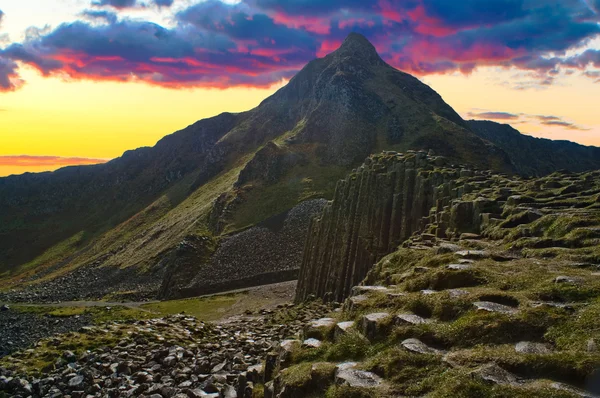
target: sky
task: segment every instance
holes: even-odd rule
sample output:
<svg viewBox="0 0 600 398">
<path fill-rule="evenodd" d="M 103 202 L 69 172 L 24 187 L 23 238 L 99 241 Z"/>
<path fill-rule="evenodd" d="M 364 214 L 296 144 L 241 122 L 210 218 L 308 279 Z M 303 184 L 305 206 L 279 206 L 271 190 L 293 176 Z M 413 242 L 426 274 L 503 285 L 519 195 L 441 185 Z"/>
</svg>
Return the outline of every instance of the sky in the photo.
<svg viewBox="0 0 600 398">
<path fill-rule="evenodd" d="M 394 67 L 415 75 L 434 89 L 466 119 L 487 119 L 509 124 L 527 135 L 600 146 L 600 0 L 228 0 L 0 0 L 0 176 L 57 169 L 66 165 L 93 164 L 120 156 L 126 150 L 153 145 L 162 137 L 208 116 L 251 109 L 286 83 L 306 63 L 336 49 L 350 32 L 363 33 L 376 47 L 382 57 Z"/>
</svg>

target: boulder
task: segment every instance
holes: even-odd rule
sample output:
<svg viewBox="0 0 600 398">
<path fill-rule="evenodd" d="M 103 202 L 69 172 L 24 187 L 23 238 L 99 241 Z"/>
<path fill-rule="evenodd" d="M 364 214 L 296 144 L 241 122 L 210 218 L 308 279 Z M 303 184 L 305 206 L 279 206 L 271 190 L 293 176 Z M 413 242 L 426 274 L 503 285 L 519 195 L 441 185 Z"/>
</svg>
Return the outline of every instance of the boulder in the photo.
<svg viewBox="0 0 600 398">
<path fill-rule="evenodd" d="M 360 323 L 360 329 L 364 336 L 371 340 L 381 337 L 381 335 L 385 330 L 387 326 L 386 322 L 389 318 L 391 314 L 383 312 L 381 313 L 374 313 L 368 314 L 362 317 Z"/>
</svg>

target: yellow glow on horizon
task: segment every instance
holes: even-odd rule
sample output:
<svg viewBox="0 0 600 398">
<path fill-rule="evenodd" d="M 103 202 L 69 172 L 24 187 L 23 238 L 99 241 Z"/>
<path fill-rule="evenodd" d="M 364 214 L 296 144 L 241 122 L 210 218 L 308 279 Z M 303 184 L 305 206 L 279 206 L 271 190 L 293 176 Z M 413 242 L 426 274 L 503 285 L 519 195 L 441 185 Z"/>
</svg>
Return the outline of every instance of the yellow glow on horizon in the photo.
<svg viewBox="0 0 600 398">
<path fill-rule="evenodd" d="M 252 109 L 279 87 L 265 89 L 251 88 L 207 89 L 168 89 L 140 83 L 96 82 L 87 81 L 67 82 L 57 78 L 43 78 L 33 71 L 26 69 L 22 74 L 27 83 L 23 88 L 14 92 L 0 94 L 0 155 L 45 155 L 111 158 L 120 156 L 124 151 L 144 146 L 152 146 L 162 137 L 179 130 L 199 120 L 225 112 L 238 112 Z"/>
<path fill-rule="evenodd" d="M 468 76 L 459 74 L 451 75 L 432 75 L 421 79 L 440 94 L 448 104 L 454 108 L 463 118 L 468 119 L 468 113 L 476 108 L 483 110 L 518 114 L 537 115 L 554 115 L 590 130 L 571 130 L 555 126 L 545 126 L 535 123 L 515 125 L 516 129 L 523 133 L 538 137 L 560 140 L 568 140 L 587 145 L 600 146 L 600 112 L 597 111 L 600 94 L 600 85 L 587 78 L 574 75 L 561 78 L 556 84 L 543 89 L 516 90 L 501 83 L 514 81 L 515 71 L 498 68 L 483 68 Z M 498 122 L 510 124 L 510 121 Z"/>
</svg>

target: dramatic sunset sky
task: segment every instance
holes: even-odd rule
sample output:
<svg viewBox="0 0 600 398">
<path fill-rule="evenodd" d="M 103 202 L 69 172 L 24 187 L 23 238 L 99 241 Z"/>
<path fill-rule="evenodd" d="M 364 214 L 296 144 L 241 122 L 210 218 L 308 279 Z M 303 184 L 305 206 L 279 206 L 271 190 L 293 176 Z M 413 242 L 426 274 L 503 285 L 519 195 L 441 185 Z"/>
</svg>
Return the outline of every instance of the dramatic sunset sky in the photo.
<svg viewBox="0 0 600 398">
<path fill-rule="evenodd" d="M 119 156 L 126 150 L 155 144 L 158 139 L 197 120 L 226 111 L 248 110 L 279 88 L 307 62 L 336 49 L 349 32 L 360 32 L 373 42 L 384 59 L 397 68 L 416 75 L 440 93 L 464 118 L 489 119 L 510 124 L 524 133 L 554 139 L 566 139 L 589 145 L 600 145 L 600 0 L 229 0 L 0 0 L 0 175 L 56 169 L 65 165 L 95 163 Z"/>
</svg>

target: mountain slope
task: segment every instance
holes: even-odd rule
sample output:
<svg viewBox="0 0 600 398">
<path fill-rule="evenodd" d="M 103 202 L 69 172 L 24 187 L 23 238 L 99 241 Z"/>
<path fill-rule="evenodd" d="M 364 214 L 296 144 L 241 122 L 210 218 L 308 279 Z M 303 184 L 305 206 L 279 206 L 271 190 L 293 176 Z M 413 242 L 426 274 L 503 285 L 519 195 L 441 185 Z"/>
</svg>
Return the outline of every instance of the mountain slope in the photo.
<svg viewBox="0 0 600 398">
<path fill-rule="evenodd" d="M 579 172 L 600 169 L 600 148 L 584 146 L 568 141 L 557 141 L 524 135 L 509 125 L 486 121 L 470 120 L 468 125 L 472 131 L 480 137 L 494 144 L 505 151 L 509 156 L 516 169 L 520 174 L 534 176 L 543 176 L 562 169 L 574 172 Z"/>
<path fill-rule="evenodd" d="M 300 202 L 315 198 L 331 198 L 336 182 L 371 153 L 386 150 L 424 149 L 460 162 L 503 171 L 512 171 L 510 160 L 502 150 L 472 133 L 465 122 L 437 93 L 414 77 L 396 70 L 381 60 L 374 47 L 362 36 L 352 33 L 337 51 L 306 66 L 284 87 L 253 110 L 239 114 L 225 114 L 201 121 L 160 141 L 155 147 L 136 150 L 103 166 L 67 168 L 57 172 L 0 179 L 0 274 L 13 275 L 28 270 L 49 269 L 49 273 L 89 264 L 157 270 L 169 266 L 169 254 L 190 235 L 219 240 L 220 235 L 234 233 L 289 210 Z"/>
</svg>

